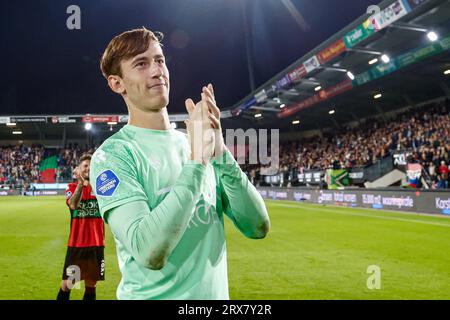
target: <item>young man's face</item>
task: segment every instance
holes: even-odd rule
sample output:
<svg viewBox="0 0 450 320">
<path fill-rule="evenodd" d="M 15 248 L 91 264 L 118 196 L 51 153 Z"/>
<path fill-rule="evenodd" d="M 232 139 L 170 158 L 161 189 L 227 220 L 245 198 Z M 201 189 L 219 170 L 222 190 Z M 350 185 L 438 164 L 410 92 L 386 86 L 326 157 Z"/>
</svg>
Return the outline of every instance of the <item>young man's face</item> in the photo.
<svg viewBox="0 0 450 320">
<path fill-rule="evenodd" d="M 151 41 L 148 49 L 143 53 L 135 56 L 130 59 L 121 61 L 123 86 L 124 90 L 123 94 L 125 98 L 129 100 L 133 106 L 144 111 L 158 110 L 166 107 L 169 101 L 169 74 L 161 47 L 157 42 Z"/>
<path fill-rule="evenodd" d="M 84 180 L 89 180 L 90 161 L 91 160 L 84 160 L 84 161 L 80 163 L 79 168 L 80 175 L 81 175 Z"/>
</svg>

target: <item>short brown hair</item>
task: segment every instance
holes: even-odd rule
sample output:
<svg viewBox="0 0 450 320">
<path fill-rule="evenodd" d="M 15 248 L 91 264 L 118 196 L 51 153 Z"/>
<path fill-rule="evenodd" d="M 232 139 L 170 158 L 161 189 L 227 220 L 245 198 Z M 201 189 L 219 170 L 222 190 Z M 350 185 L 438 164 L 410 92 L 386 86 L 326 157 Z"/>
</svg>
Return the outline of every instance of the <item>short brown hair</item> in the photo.
<svg viewBox="0 0 450 320">
<path fill-rule="evenodd" d="M 144 52 L 148 49 L 151 41 L 155 41 L 162 46 L 161 42 L 163 38 L 163 34 L 160 32 L 153 32 L 143 27 L 142 28 L 130 30 L 122 33 L 114 37 L 109 43 L 102 56 L 100 63 L 100 68 L 104 77 L 107 79 L 109 75 L 117 75 L 122 77 L 122 72 L 120 64 L 123 59 L 128 59 Z"/>
<path fill-rule="evenodd" d="M 84 153 L 86 154 L 82 154 L 79 160 L 80 165 L 83 161 L 87 160 L 91 161 L 92 155 L 88 153 Z"/>
</svg>

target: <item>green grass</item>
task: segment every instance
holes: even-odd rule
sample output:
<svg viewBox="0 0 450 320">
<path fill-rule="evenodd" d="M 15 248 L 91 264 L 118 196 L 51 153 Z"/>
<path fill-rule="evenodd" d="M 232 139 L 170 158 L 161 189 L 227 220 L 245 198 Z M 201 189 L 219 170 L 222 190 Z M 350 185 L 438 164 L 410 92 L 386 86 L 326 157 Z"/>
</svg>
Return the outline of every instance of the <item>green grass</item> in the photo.
<svg viewBox="0 0 450 320">
<path fill-rule="evenodd" d="M 398 213 L 374 210 L 324 206 L 283 201 L 266 201 L 272 225 L 271 233 L 264 240 L 249 240 L 242 236 L 227 220 L 226 227 L 227 238 L 230 299 L 450 299 L 450 219 L 445 217 Z M 63 197 L 0 197 L 0 299 L 54 299 L 59 287 L 69 230 L 69 215 Z M 120 278 L 112 235 L 107 227 L 105 256 L 106 264 L 106 280 L 98 284 L 97 299 L 115 299 L 115 291 Z M 369 276 L 366 272 L 368 265 L 378 265 L 381 269 L 381 290 L 368 290 L 366 283 Z M 83 290 L 74 290 L 71 299 L 82 299 Z"/>
</svg>

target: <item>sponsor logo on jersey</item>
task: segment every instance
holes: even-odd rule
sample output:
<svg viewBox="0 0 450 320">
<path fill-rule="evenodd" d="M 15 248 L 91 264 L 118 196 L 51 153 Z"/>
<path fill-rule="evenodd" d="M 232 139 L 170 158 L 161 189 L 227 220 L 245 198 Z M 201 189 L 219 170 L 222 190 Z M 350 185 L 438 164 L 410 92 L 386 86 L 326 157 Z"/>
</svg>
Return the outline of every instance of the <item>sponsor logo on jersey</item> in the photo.
<svg viewBox="0 0 450 320">
<path fill-rule="evenodd" d="M 72 218 L 101 218 L 101 217 L 97 200 L 93 199 L 91 200 L 82 200 L 77 208 L 77 209 L 72 212 Z"/>
<path fill-rule="evenodd" d="M 72 192 L 71 191 L 67 191 L 66 194 L 66 199 L 70 199 L 71 195 L 72 197 Z"/>
<path fill-rule="evenodd" d="M 100 173 L 96 179 L 96 192 L 98 196 L 112 196 L 114 192 L 118 186 L 120 182 L 120 181 L 116 174 L 111 170 L 107 170 L 101 173 Z"/>
</svg>

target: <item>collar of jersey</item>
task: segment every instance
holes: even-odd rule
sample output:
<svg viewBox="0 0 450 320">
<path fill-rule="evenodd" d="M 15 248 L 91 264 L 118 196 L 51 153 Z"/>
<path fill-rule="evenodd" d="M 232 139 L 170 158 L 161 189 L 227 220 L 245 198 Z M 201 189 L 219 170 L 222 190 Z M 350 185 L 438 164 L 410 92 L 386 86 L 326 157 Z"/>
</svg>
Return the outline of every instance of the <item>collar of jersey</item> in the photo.
<svg viewBox="0 0 450 320">
<path fill-rule="evenodd" d="M 138 133 L 151 134 L 166 135 L 170 135 L 174 133 L 175 131 L 174 127 L 167 130 L 161 130 L 151 129 L 134 126 L 135 125 L 126 124 L 123 128 L 126 130 L 130 130 L 130 131 Z"/>
</svg>

